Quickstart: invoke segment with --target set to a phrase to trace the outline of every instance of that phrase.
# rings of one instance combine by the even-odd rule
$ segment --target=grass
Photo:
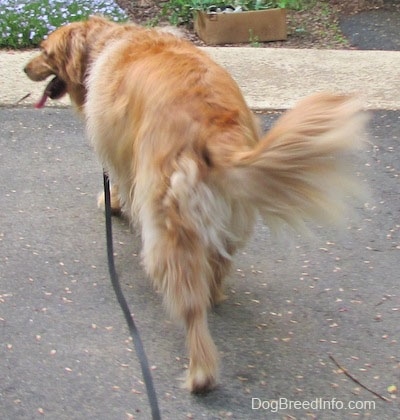
[[[119,7],[114,1],[104,0],[81,0],[77,1],[69,0],[34,0],[30,1],[10,0],[0,0],[0,47],[13,49],[35,47],[46,35],[57,27],[70,22],[82,20],[93,14],[101,14],[116,21],[123,21],[128,19],[127,15]]]

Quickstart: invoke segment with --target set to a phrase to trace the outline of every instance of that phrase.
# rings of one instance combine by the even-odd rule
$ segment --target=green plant
[[[223,9],[227,7],[227,6],[240,7],[245,11],[270,9],[271,8],[286,8],[300,10],[305,7],[311,0],[216,0],[170,0],[164,4],[162,11],[162,16],[167,16],[171,24],[176,25],[187,24],[191,22],[193,18],[193,12],[197,10],[205,11],[211,6]]]
[[[297,10],[301,10],[304,6],[304,1],[300,0],[281,0],[279,1],[275,1],[275,7],[291,9]]]
[[[275,1],[261,0],[244,0],[242,1],[236,2],[247,10],[261,10],[273,8],[283,8],[299,10],[302,8],[302,4],[305,0],[279,0]]]
[[[152,28],[158,26],[160,22],[160,17],[159,15],[147,20],[145,24],[146,27],[148,28]]]
[[[249,41],[251,46],[254,47],[260,47],[261,45],[259,41],[259,39],[257,35],[254,35],[254,34],[252,29],[249,29]]]
[[[191,22],[193,17],[193,12],[196,10],[207,10],[208,7],[212,6],[223,7],[231,3],[224,0],[217,2],[210,0],[170,0],[163,5],[162,12],[162,16],[168,16],[169,22],[173,25],[177,26],[183,24],[187,24]]]

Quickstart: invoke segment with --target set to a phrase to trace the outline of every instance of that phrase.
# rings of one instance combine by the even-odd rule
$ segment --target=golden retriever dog
[[[31,80],[40,81],[53,76],[37,106],[42,108],[48,96],[55,99],[67,93],[86,120],[88,136],[100,161],[112,179],[112,205],[114,210],[120,210],[141,228],[143,264],[155,287],[162,292],[165,305],[170,315],[184,324],[190,361],[186,383],[191,392],[204,392],[214,388],[218,379],[218,352],[208,329],[207,314],[209,307],[224,299],[223,280],[231,266],[234,254],[250,236],[258,215],[278,235],[286,227],[297,232],[307,232],[307,220],[334,222],[344,220],[349,196],[357,195],[359,188],[346,155],[359,147],[366,118],[358,102],[352,97],[322,93],[308,97],[282,116],[267,134],[263,136],[237,85],[230,75],[205,53],[188,42],[166,33],[129,24],[117,24],[100,17],[93,17],[86,21],[69,24],[54,31],[41,44],[41,53],[27,64],[24,70]]]

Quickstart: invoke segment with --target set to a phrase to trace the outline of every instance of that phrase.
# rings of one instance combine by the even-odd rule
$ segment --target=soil
[[[349,41],[342,32],[339,23],[341,17],[368,10],[379,9],[400,11],[400,4],[395,0],[334,0],[316,1],[310,0],[310,6],[301,11],[288,10],[287,15],[289,35],[287,41],[283,41],[263,43],[256,43],[260,47],[269,47],[333,49],[348,49],[352,48]],[[152,25],[157,24],[158,26],[169,25],[168,16],[162,16],[162,9],[167,1],[141,0],[134,2],[130,0],[116,0],[120,7],[125,10],[132,21],[142,25]],[[204,42],[200,40],[194,32],[192,24],[185,26],[181,26],[180,29],[184,36],[197,45],[204,46]]]

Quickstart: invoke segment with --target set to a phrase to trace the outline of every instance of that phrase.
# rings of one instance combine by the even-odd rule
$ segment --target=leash
[[[112,233],[112,226],[110,188],[110,181],[107,173],[103,172],[105,203],[105,214],[108,264],[110,276],[113,288],[128,325],[129,329],[135,348],[136,353],[140,363],[142,374],[146,387],[153,420],[161,420],[161,416],[159,410],[157,398],[147,357],[143,345],[140,335],[132,316],[128,305],[122,291],[117,273],[115,268]]]

